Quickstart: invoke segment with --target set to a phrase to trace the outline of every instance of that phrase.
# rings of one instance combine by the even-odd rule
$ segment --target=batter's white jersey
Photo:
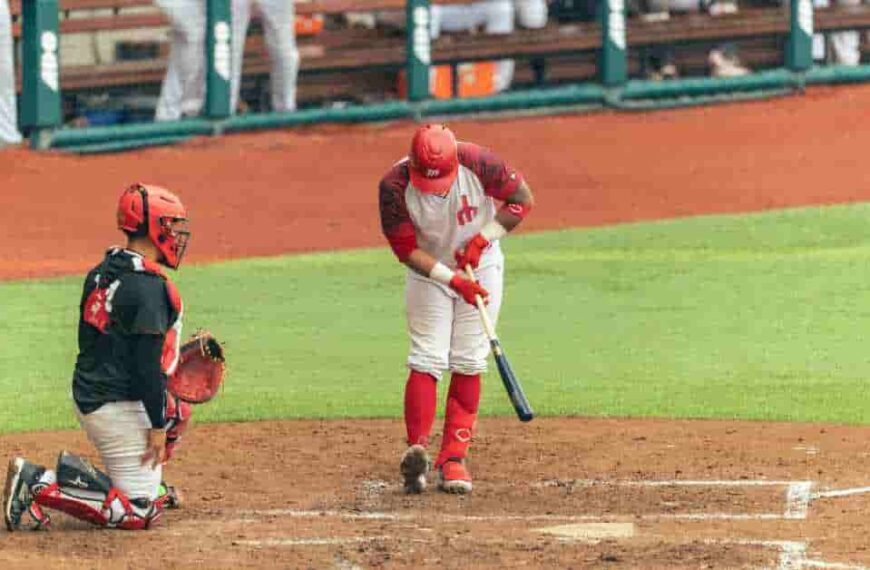
[[[504,200],[514,192],[520,184],[521,176],[489,151],[470,143],[459,143],[459,174],[445,197],[421,192],[410,183],[409,166],[407,159],[395,164],[382,180],[380,186],[380,204],[382,228],[396,255],[403,260],[417,247],[455,269],[454,253],[495,217],[497,207],[496,200]],[[446,369],[463,374],[476,374],[486,370],[488,346],[476,307],[467,303],[446,286],[409,270],[406,282],[406,303],[408,328],[411,344],[408,367],[438,378]],[[481,284],[489,293],[488,311],[492,320],[497,321],[502,298],[503,280],[503,256],[497,241],[484,251],[476,275]]]
[[[495,218],[496,206],[494,199],[486,194],[480,181],[474,173],[467,167],[460,165],[457,177],[448,194],[443,197],[421,192],[409,184],[405,191],[405,200],[411,220],[414,225],[418,246],[452,268],[455,267],[454,252],[459,249],[487,224]],[[500,247],[495,240],[492,245],[482,255],[480,265],[484,267],[490,264],[497,255],[492,252]]]

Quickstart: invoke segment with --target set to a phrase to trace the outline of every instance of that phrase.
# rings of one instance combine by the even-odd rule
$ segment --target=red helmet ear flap
[[[118,227],[120,229],[132,237],[144,237],[148,235],[149,225],[149,204],[146,188],[140,184],[134,184],[128,188],[122,195],[119,203],[117,215]]]

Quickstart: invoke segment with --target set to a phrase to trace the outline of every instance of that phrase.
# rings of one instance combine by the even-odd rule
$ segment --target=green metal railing
[[[629,109],[660,108],[717,101],[726,98],[762,97],[791,92],[808,84],[870,81],[870,66],[813,68],[811,51],[814,14],[811,0],[792,0],[790,10],[790,32],[785,48],[786,68],[735,78],[693,78],[665,82],[628,81],[625,0],[601,0],[601,45],[598,62],[599,82],[507,93],[482,98],[431,100],[429,83],[431,55],[429,0],[408,0],[406,53],[407,101],[332,109],[311,109],[285,113],[261,113],[233,116],[230,109],[231,25],[230,0],[207,0],[206,75],[206,100],[202,118],[170,122],[135,124],[105,127],[63,128],[59,81],[58,0],[23,0],[23,77],[21,125],[31,131],[31,145],[36,148],[59,148],[83,152],[106,152],[175,142],[191,136],[329,122],[356,122],[422,118],[439,115],[566,106],[610,107]]]

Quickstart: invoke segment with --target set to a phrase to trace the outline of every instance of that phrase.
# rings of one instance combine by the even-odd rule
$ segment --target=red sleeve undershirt
[[[478,178],[482,184],[486,194],[496,199],[503,201],[515,192],[522,180],[522,175],[503,161],[503,160],[490,150],[472,143],[462,142],[458,144],[458,155],[460,164],[471,170]]]
[[[405,192],[409,182],[408,162],[405,160],[395,165],[381,180],[379,186],[379,203],[382,231],[396,256],[400,261],[404,262],[413,250],[417,248],[416,234],[405,200]]]

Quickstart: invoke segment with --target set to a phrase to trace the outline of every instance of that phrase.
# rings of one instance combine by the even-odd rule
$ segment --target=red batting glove
[[[469,304],[476,306],[476,294],[481,296],[485,304],[488,303],[488,297],[489,293],[477,282],[456,274],[450,281],[450,287],[462,297]]]
[[[457,267],[463,269],[469,264],[474,270],[478,267],[482,253],[491,243],[479,233],[478,233],[467,242],[464,247],[455,252],[455,258],[457,262]]]

